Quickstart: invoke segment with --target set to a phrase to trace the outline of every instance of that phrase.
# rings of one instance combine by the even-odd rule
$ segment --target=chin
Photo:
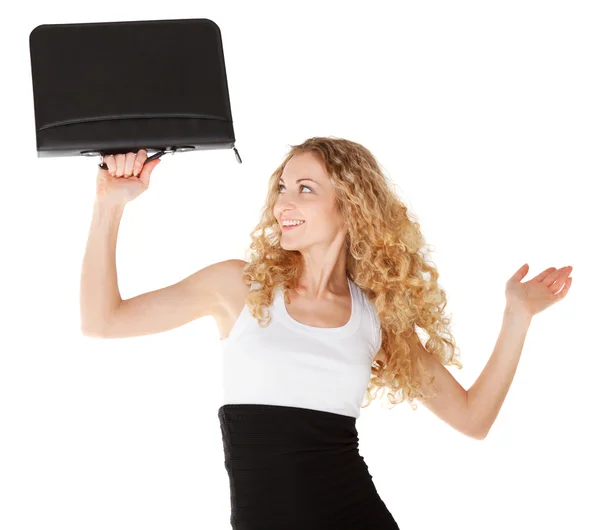
[[[290,251],[299,250],[298,248],[293,245],[286,243],[280,241],[280,246],[282,249]]]

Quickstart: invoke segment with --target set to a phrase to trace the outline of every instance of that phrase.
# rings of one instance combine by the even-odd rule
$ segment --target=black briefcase
[[[38,157],[48,157],[81,155],[90,156],[136,152],[140,149],[157,150],[146,162],[165,154],[191,150],[232,148],[239,163],[241,158],[236,148],[220,28],[210,19],[180,19],[170,20],[65,24],[43,24],[33,29],[29,36],[33,89],[37,152]]]

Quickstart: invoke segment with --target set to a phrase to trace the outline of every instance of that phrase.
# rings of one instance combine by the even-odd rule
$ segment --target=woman
[[[392,405],[417,398],[445,422],[469,437],[483,440],[495,419],[511,383],[531,317],[565,296],[571,284],[571,267],[548,269],[524,284],[525,265],[507,282],[505,320],[492,360],[468,392],[457,382],[444,365],[462,366],[443,311],[447,301],[434,266],[425,261],[424,242],[417,222],[411,220],[373,155],[362,145],[343,139],[316,137],[292,148],[268,181],[268,193],[262,218],[254,231],[249,262],[233,259],[208,266],[174,285],[122,301],[118,292],[114,262],[116,235],[124,204],[148,188],[150,174],[159,161],[146,162],[146,151],[103,157],[108,169],[99,171],[96,203],[82,275],[82,326],[86,334],[108,337],[125,337],[166,331],[208,314],[214,316],[222,337],[224,368],[223,404],[218,410],[231,493],[231,526],[238,530],[297,529],[399,529],[378,493],[359,450],[355,425],[365,396],[369,405],[382,389]],[[416,333],[418,326],[430,335],[425,348]]]

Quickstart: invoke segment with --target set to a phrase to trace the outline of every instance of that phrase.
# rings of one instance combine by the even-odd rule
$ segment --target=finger
[[[572,267],[571,266],[567,266],[563,268],[562,272],[558,278],[557,277],[557,282],[561,284],[564,284],[569,277],[572,271]]]
[[[118,154],[114,155],[116,166],[116,176],[118,177],[122,177],[124,173],[124,166],[125,158],[124,154]]]
[[[564,298],[569,290],[570,287],[572,282],[572,278],[570,276],[565,283],[565,284],[562,290],[557,296],[560,299]]]
[[[137,153],[135,157],[133,174],[134,176],[138,176],[142,170],[144,163],[147,158],[147,151],[144,149],[140,149]]]
[[[542,279],[542,283],[546,285],[546,286],[550,286],[558,279],[560,275],[563,271],[563,268],[559,269],[552,268],[554,269],[550,272]]]
[[[569,278],[564,278],[560,277],[550,288],[554,295],[555,295],[562,289],[564,290],[565,287]]]
[[[561,281],[557,281],[549,287],[550,292],[554,295],[555,295],[559,292],[561,288],[563,288],[566,282]]]
[[[537,276],[533,279],[540,282],[542,282],[551,274],[556,271],[556,267],[551,267],[543,271]]]
[[[157,158],[145,164],[140,174],[139,178],[140,180],[146,188],[149,186],[150,176],[155,167],[162,161]]]
[[[125,157],[125,161],[124,174],[125,178],[131,177],[133,173],[134,162],[136,158],[136,154],[132,152],[128,152]]]
[[[116,170],[116,164],[115,159],[113,155],[105,155],[103,158],[103,162],[107,165],[108,171],[111,176],[115,176]]]

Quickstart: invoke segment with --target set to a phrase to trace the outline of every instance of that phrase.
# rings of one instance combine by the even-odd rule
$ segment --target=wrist
[[[516,318],[530,322],[534,316],[530,312],[523,307],[516,305],[506,305],[504,312],[505,317]]]
[[[94,207],[105,210],[124,210],[125,206],[126,206],[128,201],[119,200],[111,199],[107,199],[97,195],[94,203]]]

